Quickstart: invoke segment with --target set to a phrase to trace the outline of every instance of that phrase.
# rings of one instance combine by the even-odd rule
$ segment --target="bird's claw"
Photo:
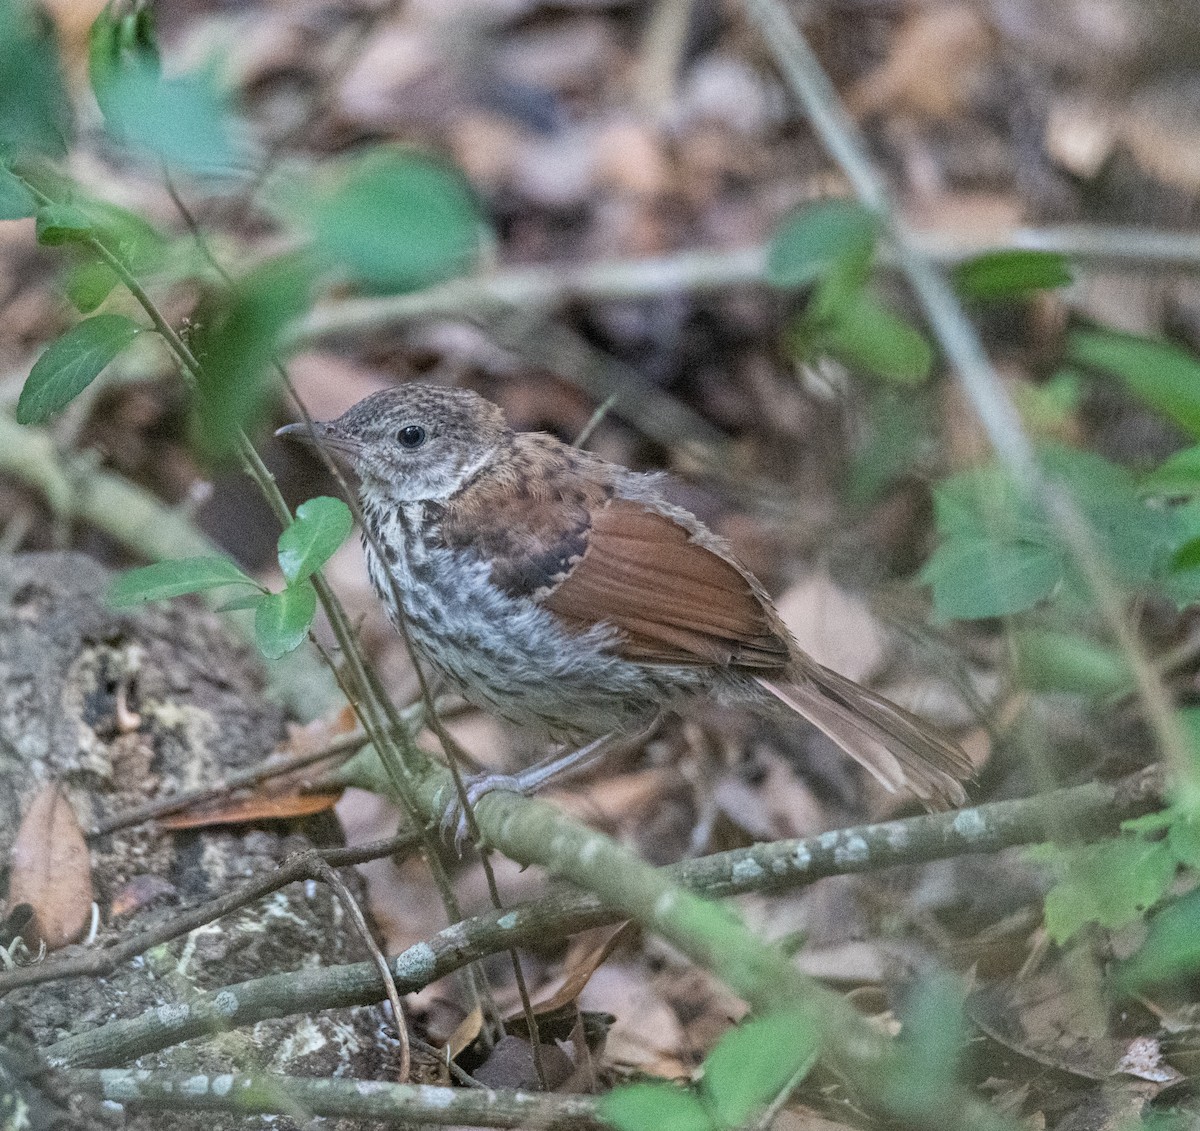
[[[527,788],[520,775],[488,774],[467,779],[464,783],[467,803],[473,810],[478,801],[488,793],[498,791],[506,791],[522,794],[527,793]],[[470,823],[462,806],[460,797],[456,794],[446,807],[438,824],[442,837],[449,837],[452,828],[454,832],[453,842],[456,853],[461,856],[470,833]]]

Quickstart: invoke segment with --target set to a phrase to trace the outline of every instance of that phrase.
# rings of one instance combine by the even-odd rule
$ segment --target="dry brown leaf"
[[[451,1061],[455,1060],[464,1050],[472,1045],[482,1029],[483,1017],[481,1006],[475,1006],[455,1028],[446,1042],[444,1048]]]
[[[355,403],[373,393],[389,387],[391,383],[383,373],[330,352],[313,351],[299,354],[289,360],[288,371],[299,399],[315,419],[328,420],[339,415]]]
[[[982,252],[989,246],[1011,240],[1013,231],[1025,221],[1025,203],[1012,192],[982,190],[955,190],[915,193],[906,199],[903,211],[904,218],[916,231],[929,233],[936,238],[955,242],[971,240]]]
[[[267,765],[280,767],[280,771],[261,782],[250,793],[234,798],[227,798],[160,818],[159,825],[169,831],[272,820],[295,819],[313,815],[332,808],[343,794],[341,789],[323,790],[307,788],[314,774],[324,772],[308,764],[286,772],[281,769],[290,761],[319,753],[337,739],[356,730],[357,718],[348,705],[328,715],[320,717],[303,726],[290,727],[287,741],[271,755]]]
[[[115,892],[109,906],[109,921],[135,913],[158,899],[175,896],[178,890],[165,878],[151,874],[143,874],[134,877]]]
[[[43,0],[42,7],[54,22],[58,35],[60,51],[68,72],[82,81],[86,76],[89,35],[92,24],[106,6],[106,0]]]
[[[623,822],[635,821],[646,816],[653,807],[660,805],[668,793],[679,788],[682,781],[677,770],[661,767],[653,767],[644,770],[599,776],[593,781],[574,789],[550,789],[544,794],[565,812],[598,828],[609,830],[619,828]]]
[[[1171,1086],[1183,1080],[1184,1076],[1165,1060],[1161,1045],[1157,1039],[1149,1036],[1140,1036],[1132,1039],[1114,1070],[1115,1073],[1122,1073],[1147,1081],[1165,1086]]]
[[[690,1070],[683,1029],[674,1010],[654,988],[646,985],[644,974],[639,965],[608,963],[596,971],[580,996],[580,1008],[586,1011],[608,1012],[618,1018],[609,1032],[605,1047],[607,1059],[612,1063],[633,1066],[648,1074],[672,1078],[686,1077]]]
[[[12,848],[8,906],[28,903],[34,910],[34,918],[26,933],[27,944],[34,945],[41,939],[51,951],[79,939],[90,921],[93,898],[90,859],[82,831],[73,809],[57,783],[49,783],[39,789],[23,818]]]
[[[264,795],[258,794],[211,809],[170,815],[159,819],[160,826],[171,831],[272,820],[295,819],[313,815],[333,808],[341,796],[342,790],[305,793],[293,793],[285,795]]]
[[[776,603],[779,614],[802,648],[816,661],[857,682],[865,682],[880,666],[884,653],[884,635],[877,620],[865,603],[838,586],[826,572],[819,571],[786,590]]]
[[[1113,151],[1118,139],[1118,119],[1112,108],[1095,101],[1071,97],[1061,99],[1052,105],[1047,116],[1044,137],[1045,150],[1052,160],[1074,175],[1086,179],[1096,176]]]
[[[1190,79],[1182,81],[1166,79],[1142,92],[1119,119],[1120,138],[1144,171],[1163,183],[1189,193],[1200,191],[1200,87]]]
[[[302,726],[290,726],[287,740],[277,756],[300,758],[317,752],[338,738],[354,732],[358,724],[357,716],[348,704],[330,715],[321,716]]]
[[[774,1131],[851,1131],[850,1126],[839,1122],[831,1121],[819,1115],[811,1109],[802,1105],[789,1105],[780,1112],[772,1124]]]
[[[983,79],[983,71],[992,54],[994,37],[982,14],[967,4],[944,4],[914,11],[898,30],[886,61],[851,90],[846,100],[851,113],[858,117],[885,110],[891,115],[901,110],[919,117],[945,119],[963,112]]]
[[[636,927],[631,921],[626,921],[610,933],[608,938],[595,947],[585,948],[573,947],[568,957],[562,983],[554,992],[532,1005],[536,1015],[551,1013],[572,1002],[580,995],[594,974],[621,942],[628,938]],[[523,1017],[521,1013],[512,1018]]]

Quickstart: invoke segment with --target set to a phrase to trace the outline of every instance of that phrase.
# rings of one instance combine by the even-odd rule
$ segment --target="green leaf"
[[[942,619],[977,619],[1009,615],[1029,609],[1051,594],[1062,576],[1062,560],[1058,552],[1038,542],[993,543],[979,539],[948,542],[938,547],[920,573],[920,580],[931,586],[936,615]]]
[[[1069,491],[1091,527],[1093,536],[1109,567],[1122,580],[1136,587],[1164,573],[1182,531],[1177,515],[1170,510],[1148,504],[1141,496],[1136,479],[1130,472],[1094,453],[1049,443],[1040,453],[1048,475]],[[1077,589],[1084,590],[1083,582],[1076,578]]]
[[[1047,521],[1039,506],[993,465],[952,476],[935,490],[935,511],[941,542],[920,576],[933,587],[938,616],[964,618],[1013,614],[1033,606],[1061,586],[1065,595],[1087,601],[1089,590],[1075,563],[1062,551],[1057,530]],[[1135,587],[1169,579],[1166,569],[1186,530],[1178,512],[1143,500],[1133,475],[1095,454],[1048,443],[1038,453],[1047,479],[1060,490],[1069,492],[1091,531],[1093,543],[1118,579]]]
[[[18,422],[24,424],[40,423],[64,407],[96,378],[110,362],[128,346],[141,331],[139,326],[124,316],[110,314],[96,316],[78,323],[45,350],[34,365],[19,397],[16,413]]]
[[[1044,435],[1064,432],[1071,429],[1076,418],[1082,394],[1080,374],[1073,370],[1065,369],[1057,372],[1048,380],[1039,384],[1022,381],[1015,383],[1012,392],[1022,419],[1031,432]]]
[[[394,293],[417,289],[461,273],[472,266],[478,254],[483,227],[481,213],[471,189],[458,172],[431,159],[396,149],[377,149],[352,164],[338,190],[318,201],[313,218],[317,253],[326,264],[343,266],[355,280],[369,288]]]
[[[1141,489],[1149,494],[1189,496],[1200,494],[1200,444],[1182,450],[1169,457],[1162,465],[1142,478]]]
[[[94,235],[94,225],[86,214],[72,205],[63,203],[52,203],[39,208],[36,214],[36,237],[39,243],[48,246],[57,246],[68,243],[85,241]]]
[[[753,1114],[765,1107],[815,1063],[820,1045],[818,1030],[810,1014],[798,1009],[786,1009],[746,1022],[724,1036],[705,1061],[702,1087],[719,1126],[734,1128],[744,1125]]]
[[[666,1083],[639,1083],[615,1089],[597,1099],[597,1109],[601,1118],[620,1131],[714,1131],[716,1126],[701,1101],[690,1090]]]
[[[874,384],[866,405],[862,429],[856,441],[853,461],[848,472],[846,488],[849,501],[856,507],[865,507],[879,501],[887,487],[923,464],[926,458],[937,450],[933,434],[936,423],[936,413],[929,397],[923,393],[908,389],[901,390],[890,385]]]
[[[200,329],[195,340],[204,375],[197,406],[196,437],[199,450],[214,462],[226,459],[236,451],[239,429],[252,429],[264,405],[266,394],[264,375],[273,360],[283,329],[307,308],[309,284],[307,265],[292,255],[263,264],[230,288],[214,295],[197,316]]]
[[[164,262],[167,246],[166,238],[143,218],[135,213],[105,201],[89,200],[84,201],[76,200],[77,206],[91,221],[95,238],[131,271],[141,273],[157,269]]]
[[[1168,834],[1168,844],[1176,861],[1182,865],[1195,869],[1200,869],[1200,813],[1180,811],[1176,813],[1169,827]]]
[[[1105,928],[1117,928],[1135,920],[1161,899],[1174,879],[1177,864],[1166,841],[1147,842],[1136,837],[1122,837],[1088,846],[1056,850],[1055,855],[1062,875],[1046,894],[1044,913],[1046,930],[1052,940],[1060,944],[1070,939],[1086,924],[1094,922]]]
[[[83,314],[89,314],[102,304],[114,288],[120,281],[119,277],[109,265],[99,260],[86,260],[73,266],[66,280],[66,293],[73,305]]]
[[[278,542],[278,560],[287,583],[293,585],[306,579],[323,566],[348,537],[353,524],[353,517],[348,507],[339,499],[328,497],[315,497],[297,507],[295,520],[281,533]]]
[[[866,281],[878,236],[879,222],[872,212],[851,200],[825,200],[807,206],[783,221],[773,235],[768,252],[766,279],[774,286],[793,289],[809,285],[836,272],[849,284],[859,287]]]
[[[1118,971],[1118,984],[1128,990],[1185,977],[1192,978],[1200,968],[1200,890],[1193,890],[1167,906],[1151,918],[1146,939],[1139,951]]]
[[[115,139],[151,158],[202,173],[226,172],[236,164],[237,154],[231,136],[233,127],[228,97],[211,70],[163,79],[151,13],[145,8],[121,15],[112,5],[93,24],[89,45],[89,78],[109,131]]]
[[[1105,696],[1130,688],[1133,681],[1128,666],[1121,654],[1114,649],[1103,646],[1081,635],[1040,629],[1024,628],[1014,633],[1012,638],[1021,685],[1035,691],[1062,691],[1094,696]]]
[[[270,596],[268,592],[261,591],[233,598],[220,604],[215,611],[223,613],[225,612],[242,611],[253,609],[257,609],[260,604]]]
[[[1070,264],[1066,257],[1058,253],[1045,251],[1007,249],[983,254],[961,263],[954,271],[953,280],[960,294],[969,299],[991,300],[1017,297],[1037,290],[1059,288],[1072,282]]]
[[[941,542],[920,574],[921,581],[932,586],[935,610],[940,619],[970,619],[1012,614],[1031,607],[1051,593],[1062,578],[1063,557],[1035,506],[1002,469],[991,466],[972,469],[947,479],[934,489],[934,509]]]
[[[112,85],[124,71],[134,67],[143,68],[157,75],[161,69],[153,11],[148,5],[121,10],[112,0],[94,21],[89,33],[88,56],[89,79],[93,92],[103,112],[108,113],[106,105]]]
[[[24,219],[36,215],[37,204],[32,194],[22,181],[8,170],[0,165],[0,221]]]
[[[70,103],[63,83],[56,52],[52,43],[47,20],[38,19],[34,5],[20,0],[0,0],[0,151],[13,158],[42,155],[59,156],[65,153],[70,129]]]
[[[902,1022],[900,1055],[885,1093],[892,1111],[901,1116],[908,1114],[918,1123],[921,1115],[934,1110],[940,1096],[948,1105],[953,1103],[952,1092],[966,1038],[963,1010],[964,989],[954,976],[943,973],[936,973],[921,979],[900,1013]]]
[[[257,585],[227,558],[216,556],[203,556],[161,562],[122,573],[111,583],[106,599],[111,606],[122,607],[148,601],[160,600],[230,585]]]
[[[1077,331],[1069,337],[1068,354],[1075,363],[1111,374],[1122,379],[1134,394],[1173,420],[1194,436],[1200,437],[1200,361],[1183,350],[1167,343],[1107,330]]]
[[[303,581],[280,592],[267,595],[258,605],[255,618],[255,635],[260,650],[268,659],[277,659],[300,646],[304,642],[316,611],[316,592],[310,581]]]
[[[930,374],[933,362],[932,349],[922,334],[864,290],[843,294],[834,309],[826,309],[822,326],[813,334],[816,346],[853,368],[864,370],[897,382],[912,384],[924,381]]]

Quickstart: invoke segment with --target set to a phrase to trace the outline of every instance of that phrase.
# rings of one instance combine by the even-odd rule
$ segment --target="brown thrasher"
[[[400,617],[393,594],[400,593],[408,635],[422,657],[473,704],[580,748],[511,778],[494,776],[472,784],[471,801],[492,788],[531,790],[558,774],[596,759],[610,737],[647,728],[660,712],[700,695],[773,713],[793,712],[816,726],[890,790],[906,787],[931,808],[963,803],[972,765],[959,746],[899,706],[814,661],[795,643],[760,583],[698,518],[663,499],[661,475],[636,473],[542,434],[513,432],[497,406],[464,389],[409,384],[368,396],[336,420],[314,424],[317,441],[345,457],[360,478],[362,510],[381,554],[363,537],[369,574],[394,624]],[[306,426],[293,423],[279,432],[308,437]]]

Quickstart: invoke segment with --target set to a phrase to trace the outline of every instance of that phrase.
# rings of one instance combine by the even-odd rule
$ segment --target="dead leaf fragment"
[[[994,49],[994,36],[983,16],[972,5],[946,4],[919,9],[907,18],[898,31],[887,60],[853,88],[846,100],[851,113],[860,118],[879,111],[906,112],[918,118],[949,119],[963,112],[984,79],[984,70]]]
[[[1140,1036],[1131,1040],[1125,1052],[1119,1061],[1114,1071],[1159,1084],[1170,1085],[1183,1080],[1183,1075],[1165,1061],[1160,1043],[1154,1038],[1147,1036]]]
[[[57,949],[79,938],[90,922],[93,892],[89,854],[80,825],[70,804],[57,783],[48,783],[38,790],[23,818],[12,848],[9,893],[9,906],[27,902],[34,910],[34,918],[25,933],[27,944],[35,946],[40,938],[49,950]]]
[[[449,1060],[454,1061],[467,1048],[471,1046],[479,1035],[483,1022],[482,1008],[476,1005],[455,1028],[444,1046],[444,1050],[448,1056]]]
[[[786,590],[776,602],[778,612],[803,649],[818,662],[854,680],[865,681],[880,667],[885,653],[885,638],[878,621],[865,603],[837,585],[826,571],[818,571]]]
[[[295,820],[332,809],[341,797],[341,790],[304,793],[294,792],[284,795],[266,795],[259,793],[213,808],[170,815],[160,818],[159,823],[163,829],[179,830],[250,823],[272,820]]]

